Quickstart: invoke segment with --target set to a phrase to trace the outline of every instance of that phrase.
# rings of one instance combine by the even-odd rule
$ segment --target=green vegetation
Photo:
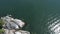
[[[1,27],[4,23],[2,19],[0,19],[0,25]]]
[[[5,31],[2,29],[0,29],[0,33],[3,33]]]
[[[2,26],[4,23],[2,19],[0,19],[0,34],[1,34],[5,31],[2,29]]]

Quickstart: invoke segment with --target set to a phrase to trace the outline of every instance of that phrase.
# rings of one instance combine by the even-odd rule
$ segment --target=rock
[[[18,31],[16,32],[14,33],[16,34],[22,34],[22,33]]]
[[[30,34],[30,32],[22,30],[18,30],[20,31],[16,31],[15,34]]]
[[[12,20],[22,28],[25,24],[22,20],[16,19]]]
[[[19,29],[19,26],[17,24],[13,23],[11,23],[11,28],[14,29]]]
[[[3,30],[5,30],[4,34],[30,34],[30,32],[22,30],[19,30],[21,27],[22,29],[25,24],[26,23],[21,20],[17,19],[15,19],[9,16],[4,16],[6,17],[1,17],[1,19],[2,19],[4,23],[3,28]]]
[[[30,34],[30,32],[22,30],[17,31],[13,29],[11,30],[7,29],[3,29],[5,30],[4,34]]]
[[[14,34],[14,32],[15,30],[3,29],[5,30],[4,34]]]
[[[6,24],[5,27],[6,25],[9,30],[11,28],[9,27],[14,27],[16,29],[17,28],[18,30],[20,26],[21,28],[26,24],[21,20],[12,18],[12,17],[7,16],[5,17],[1,17],[1,18],[5,23]],[[19,26],[19,27],[18,28],[18,26]]]

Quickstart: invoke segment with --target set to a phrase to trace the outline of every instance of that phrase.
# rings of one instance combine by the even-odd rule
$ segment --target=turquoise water
[[[60,1],[59,3],[60,0],[0,0],[0,17],[3,16],[10,14],[15,18],[18,18],[24,21],[28,24],[30,24],[26,27],[28,27],[27,30],[30,30],[32,32],[36,32],[38,34],[47,34],[50,33],[46,31],[48,31],[47,27],[48,29],[48,25],[45,25],[50,21],[48,19],[53,16],[57,14],[59,14],[56,16],[59,16],[60,14]]]

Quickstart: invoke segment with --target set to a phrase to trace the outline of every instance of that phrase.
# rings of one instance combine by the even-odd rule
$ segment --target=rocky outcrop
[[[13,29],[11,30],[7,29],[3,29],[5,30],[4,34],[30,34],[30,32],[22,30],[19,30],[17,31]]]
[[[9,16],[4,16],[6,17],[1,17],[2,21],[3,19],[4,24],[2,29],[6,31],[2,34],[30,34],[30,32],[22,30],[21,31],[21,27],[22,29],[25,24],[22,20],[16,19],[13,18]]]

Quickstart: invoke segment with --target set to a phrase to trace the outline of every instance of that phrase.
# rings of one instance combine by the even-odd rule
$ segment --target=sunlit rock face
[[[5,30],[4,34],[30,34],[30,32],[22,30],[19,30],[17,31],[13,29],[11,30],[7,29],[3,29]]]
[[[30,34],[30,32],[22,30],[21,29],[20,31],[21,27],[22,29],[25,24],[26,23],[21,20],[17,19],[15,19],[9,16],[4,16],[6,17],[1,17],[2,21],[3,19],[4,24],[2,29],[5,30],[4,34]]]
[[[48,18],[48,25],[49,23],[48,29],[50,33],[51,34],[60,34],[60,16],[56,14],[52,15],[54,16],[50,15],[52,17]]]
[[[8,29],[12,29],[10,27],[17,29],[19,29],[18,25],[19,26],[22,28],[25,24],[22,20],[12,18],[12,17],[7,16],[5,17],[1,17],[1,18],[5,23],[5,28],[7,25]]]
[[[16,31],[15,34],[18,34],[16,33],[21,34],[30,34],[30,32],[22,30],[18,30],[20,31]]]

